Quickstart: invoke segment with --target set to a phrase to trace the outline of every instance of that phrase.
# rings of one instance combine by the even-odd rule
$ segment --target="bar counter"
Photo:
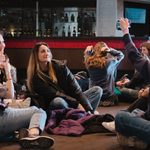
[[[124,45],[122,39],[122,37],[93,37],[87,38],[89,37],[77,38],[61,38],[63,37],[59,38],[54,37],[52,38],[41,38],[35,37],[37,38],[9,38],[5,39],[7,47],[8,48],[12,49],[16,48],[23,49],[28,49],[33,47],[36,42],[43,41],[48,43],[50,47],[50,48],[55,49],[86,49],[84,48],[88,45],[93,45],[97,42],[102,41],[106,42],[108,45],[108,46],[112,47],[116,49],[124,49]],[[147,40],[147,38],[143,38],[137,37],[138,38],[133,38],[135,44],[139,49],[139,46],[142,42]]]
[[[116,48],[114,49],[120,50],[124,53],[125,53],[124,48],[124,44],[122,38],[123,37],[94,37],[86,38],[88,37],[82,38],[52,38],[46,37],[48,38],[5,38],[6,48],[6,52],[10,58],[12,64],[17,67],[18,70],[22,70],[20,69],[26,70],[31,50],[36,42],[43,41],[48,43],[51,50],[53,54],[53,58],[63,60],[67,60],[67,64],[70,69],[73,70],[85,70],[85,67],[83,61],[83,52],[87,45],[93,45],[99,41],[103,41],[107,43],[109,47]],[[133,67],[126,56],[125,56],[124,60],[121,63],[118,68],[118,70],[133,70]],[[133,39],[138,49],[139,47],[142,42],[148,40],[145,38],[133,38]]]

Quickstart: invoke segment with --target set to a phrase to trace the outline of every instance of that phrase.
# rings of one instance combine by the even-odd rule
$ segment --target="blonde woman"
[[[52,59],[52,54],[47,43],[43,42],[38,42],[34,47],[31,53],[27,72],[27,84],[29,89],[32,94],[37,94],[42,98],[38,100],[38,103],[42,108],[48,112],[51,110],[55,109],[76,108],[84,109],[84,110],[89,112],[93,114],[99,104],[102,94],[102,89],[99,87],[94,87],[83,93],[81,89],[74,76],[65,64],[58,61]]]
[[[118,98],[117,97],[114,93],[115,83],[115,77],[118,65],[124,57],[123,53],[114,49],[108,47],[106,43],[102,42],[98,42],[94,47],[92,46],[88,46],[85,51],[84,54],[84,62],[87,69],[89,73],[90,79],[90,87],[97,86],[101,87],[103,89],[103,93],[101,101],[101,105],[104,106],[111,106],[118,102]]]

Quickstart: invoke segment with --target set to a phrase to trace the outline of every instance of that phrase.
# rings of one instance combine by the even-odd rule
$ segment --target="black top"
[[[143,56],[138,50],[135,46],[131,38],[130,34],[126,34],[125,36],[124,34],[124,41],[126,49],[127,54],[130,61],[131,61],[135,68],[140,74],[143,78],[150,83],[150,61],[144,57]]]
[[[82,91],[79,85],[74,77],[74,76],[65,64],[62,64],[61,62],[54,60],[52,60],[52,64],[57,78],[58,82],[56,86],[56,88],[51,84],[52,82],[48,77],[44,79],[48,82],[44,82],[36,73],[33,77],[33,88],[36,93],[41,96],[42,96],[42,106],[46,107],[43,109],[48,109],[50,101],[52,101],[55,97],[59,97],[57,95],[58,90],[60,92],[66,93],[65,94],[70,96],[74,98],[84,107],[86,111],[93,111],[93,109],[90,103]],[[49,74],[45,72],[46,76],[47,75]]]

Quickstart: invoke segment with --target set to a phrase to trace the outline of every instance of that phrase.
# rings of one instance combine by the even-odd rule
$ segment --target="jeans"
[[[125,136],[129,137],[130,136],[135,136],[139,139],[143,140],[143,142],[145,142],[149,144],[150,142],[150,121],[144,119],[131,113],[125,111],[121,111],[116,115],[115,120],[116,131],[120,133]]]
[[[87,99],[88,100],[89,100],[92,106],[94,111],[96,110],[100,102],[100,100],[102,96],[103,92],[102,88],[99,87],[99,86],[95,86],[89,89],[84,92],[82,92],[86,95]],[[50,108],[53,109],[64,109],[69,107],[67,102],[62,98],[61,97],[57,97],[55,98],[54,98],[52,102],[50,104]]]
[[[121,93],[121,95],[119,95],[119,100],[122,101],[127,101],[132,102],[138,98],[138,92],[139,90],[129,88],[123,87],[124,88],[119,88],[119,89]]]
[[[147,104],[147,100],[143,98],[140,98],[138,99],[131,104],[129,106],[127,109],[127,111],[132,112],[133,110],[137,108],[141,110],[146,111],[148,109]]]
[[[13,134],[14,132],[14,131],[18,130],[22,128],[32,128],[37,127],[42,131],[44,130],[46,119],[47,117],[45,111],[34,106],[26,108],[6,108],[4,112],[0,113],[0,137],[1,137]]]

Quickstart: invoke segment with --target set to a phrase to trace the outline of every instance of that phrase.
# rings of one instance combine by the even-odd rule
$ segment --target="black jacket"
[[[130,61],[131,61],[135,68],[139,73],[142,77],[143,78],[144,78],[146,82],[150,84],[150,60],[149,60],[142,56],[142,55],[135,46],[131,38],[130,34],[125,34],[124,37],[124,41],[126,49],[127,54]],[[147,103],[148,101],[148,109],[146,111],[145,115],[146,119],[150,120],[150,91],[149,93],[149,97]]]
[[[129,59],[132,63],[137,71],[139,72],[142,77],[143,78],[144,78],[146,82],[150,83],[150,61],[144,57],[143,56],[135,46],[135,45],[132,40],[130,34],[125,34],[124,37],[124,41],[126,49],[127,54]]]
[[[144,87],[148,84],[138,71],[135,70],[134,74],[133,75],[133,76],[130,81],[125,84],[126,89],[127,88],[130,88],[139,90]]]
[[[49,78],[46,78],[47,83],[46,81],[45,83],[42,79],[41,80],[37,74],[36,73],[33,77],[33,88],[36,93],[42,97],[40,104],[43,108],[43,109],[48,109],[49,107],[49,103],[56,97],[58,97],[58,91],[61,92],[65,93],[65,94],[70,96],[75,99],[84,107],[86,111],[90,111],[93,112],[93,109],[90,103],[87,98],[82,91],[74,76],[65,64],[62,64],[60,61],[52,60],[52,64],[58,81],[58,83],[56,86],[57,88],[54,87],[50,84],[52,83]],[[46,74],[48,75],[49,74],[45,72],[45,74]],[[45,110],[47,111],[49,110]]]

